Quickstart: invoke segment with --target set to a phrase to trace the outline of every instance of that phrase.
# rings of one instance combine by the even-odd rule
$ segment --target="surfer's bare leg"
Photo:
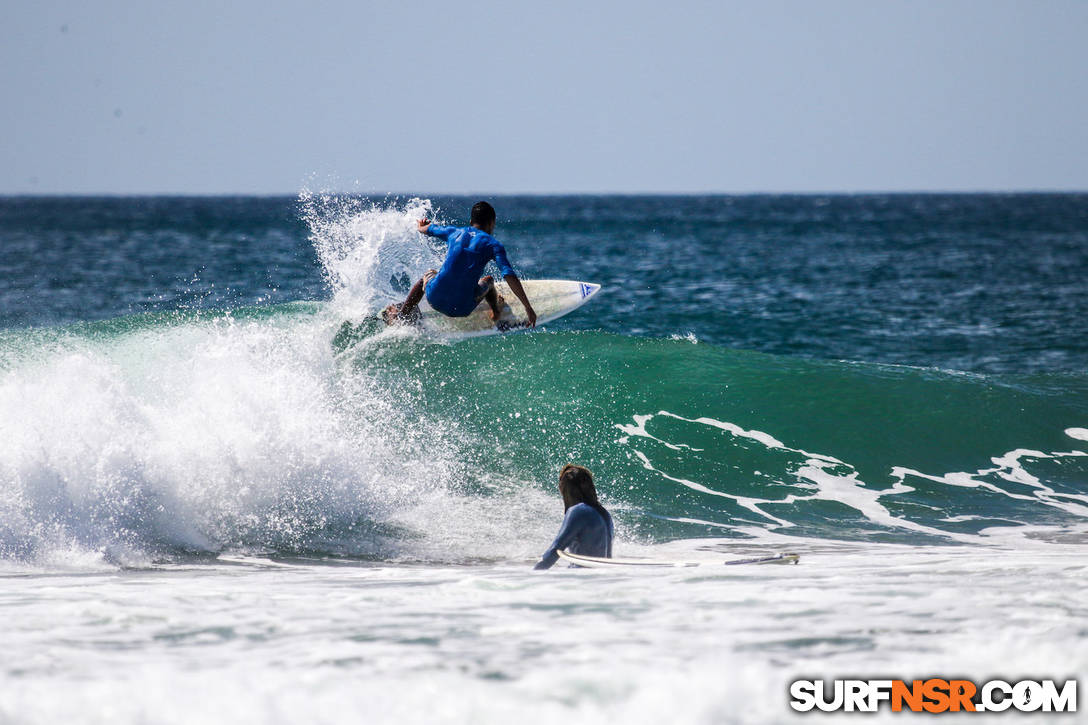
[[[478,299],[481,295],[486,300],[490,308],[490,320],[497,321],[501,315],[502,309],[501,298],[498,293],[494,283],[494,279],[489,275],[480,279],[478,283]]]

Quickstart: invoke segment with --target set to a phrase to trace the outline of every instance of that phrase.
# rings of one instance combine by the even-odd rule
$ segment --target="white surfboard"
[[[446,337],[465,338],[506,333],[527,329],[528,323],[523,306],[505,282],[497,282],[496,287],[500,296],[505,298],[506,305],[498,321],[491,321],[487,302],[483,300],[469,316],[457,318],[449,317],[433,310],[424,298],[419,305],[420,317],[419,325],[426,331]],[[538,326],[559,318],[579,308],[600,291],[600,285],[584,282],[564,280],[522,280],[522,286],[537,315]]]
[[[564,560],[582,567],[593,568],[631,567],[640,568],[674,568],[741,565],[750,564],[756,565],[769,564],[797,564],[800,558],[798,554],[792,553],[781,553],[770,556],[731,560],[722,562],[708,561],[697,562],[669,561],[663,560],[610,558],[587,556],[568,552],[560,549],[557,554]]]

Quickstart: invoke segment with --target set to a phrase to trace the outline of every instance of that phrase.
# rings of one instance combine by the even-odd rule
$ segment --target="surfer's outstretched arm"
[[[536,314],[531,305],[519,279],[514,273],[504,274],[504,279],[510,288],[520,301],[524,307],[529,321],[529,327],[535,327],[537,318]]]

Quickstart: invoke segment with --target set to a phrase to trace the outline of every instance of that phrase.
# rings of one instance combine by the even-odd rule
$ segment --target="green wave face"
[[[30,558],[56,546],[168,556],[239,548],[369,557],[454,561],[534,556],[548,542],[562,510],[554,479],[563,463],[578,462],[594,471],[603,503],[615,512],[620,540],[653,542],[702,537],[773,537],[942,543],[991,541],[1003,536],[1081,537],[1088,511],[1088,378],[1081,376],[998,377],[846,362],[819,362],[725,349],[686,339],[647,339],[597,332],[511,334],[450,344],[375,324],[345,325],[333,306],[308,303],[203,314],[142,315],[60,328],[6,331],[0,346],[0,555]]]
[[[643,339],[591,332],[523,335],[454,345],[398,344],[346,351],[356,372],[380,375],[399,404],[418,416],[456,429],[481,478],[550,483],[561,465],[573,460],[594,470],[602,497],[620,510],[624,525],[650,539],[778,533],[843,539],[964,541],[1017,524],[1063,527],[1083,524],[1088,507],[1084,484],[1088,479],[1088,443],[1077,437],[1088,421],[1088,388],[1084,376],[998,378],[932,370],[842,362],[814,362],[729,350],[683,340]]]

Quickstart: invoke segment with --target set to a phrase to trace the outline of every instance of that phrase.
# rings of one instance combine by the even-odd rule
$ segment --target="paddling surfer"
[[[560,472],[558,487],[564,503],[565,513],[559,533],[534,569],[548,569],[556,563],[559,549],[588,556],[611,557],[614,529],[611,514],[599,503],[591,471],[581,466],[567,463]]]
[[[470,315],[481,300],[486,300],[490,309],[490,318],[496,322],[502,313],[504,301],[497,291],[492,276],[480,276],[489,261],[494,259],[504,280],[523,305],[528,319],[528,327],[535,327],[537,317],[519,279],[508,262],[503,245],[492,236],[496,222],[496,212],[488,202],[480,201],[471,208],[470,227],[441,226],[424,219],[418,220],[418,232],[447,241],[448,249],[446,259],[440,270],[431,269],[412,287],[403,303],[389,305],[382,314],[387,324],[397,321],[413,321],[418,315],[418,305],[425,294],[432,309],[451,317],[464,317]]]

